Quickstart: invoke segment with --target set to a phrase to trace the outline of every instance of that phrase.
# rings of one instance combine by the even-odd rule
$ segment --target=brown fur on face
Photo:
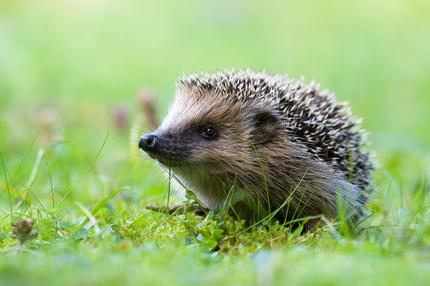
[[[327,94],[317,95],[313,98],[304,97],[295,86],[289,86],[273,79],[274,83],[266,75],[252,74],[250,78],[226,74],[216,78],[218,86],[212,85],[212,78],[204,82],[194,77],[179,85],[175,99],[169,112],[161,125],[154,133],[158,138],[156,152],[149,152],[152,157],[158,159],[160,163],[168,167],[210,208],[216,209],[231,204],[238,215],[248,219],[258,219],[276,210],[278,218],[288,219],[322,214],[332,218],[337,214],[339,200],[343,202],[350,216],[356,216],[362,203],[362,189],[354,183],[349,181],[341,158],[350,147],[339,140],[339,150],[332,149],[337,145],[329,146],[325,153],[321,148],[326,144],[337,144],[338,133],[342,130],[341,136],[351,136],[352,140],[360,140],[358,133],[349,129],[346,112],[342,113],[342,106],[335,106]],[[367,175],[371,168],[366,168],[368,154],[353,150],[358,157],[353,179],[363,185],[367,184]],[[313,113],[313,103],[327,113],[328,126],[339,126],[339,130],[328,133],[317,123],[321,116]],[[203,136],[207,126],[217,131],[211,138]],[[311,135],[326,132],[323,138],[316,138]],[[341,121],[334,121],[337,113]],[[303,115],[304,121],[299,117]]]

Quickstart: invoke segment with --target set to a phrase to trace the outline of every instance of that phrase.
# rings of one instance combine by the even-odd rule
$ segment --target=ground
[[[430,190],[429,183],[430,141],[430,79],[430,4],[426,1],[334,1],[183,1],[121,1],[97,0],[87,1],[20,0],[0,2],[0,285],[102,285],[132,284],[167,285],[425,285],[430,278]],[[364,118],[363,125],[369,132],[370,147],[379,163],[374,178],[375,190],[367,206],[370,215],[353,232],[335,222],[327,222],[322,228],[306,234],[272,222],[266,222],[249,227],[224,215],[210,213],[203,218],[186,211],[170,215],[147,210],[145,206],[177,203],[169,193],[169,176],[136,148],[139,133],[149,130],[150,123],[142,111],[142,96],[153,95],[158,117],[164,115],[173,96],[176,79],[184,73],[217,70],[227,68],[248,68],[319,80],[321,87],[333,90],[339,100],[349,102],[355,115]]]

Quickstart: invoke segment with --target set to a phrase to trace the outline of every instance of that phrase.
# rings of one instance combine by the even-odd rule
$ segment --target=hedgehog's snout
[[[158,136],[153,134],[145,134],[141,136],[141,137],[138,144],[139,148],[145,151],[153,151],[156,147],[158,139]]]
[[[157,130],[153,133],[147,134],[143,134],[140,138],[138,144],[139,148],[146,152],[151,158],[156,159],[162,164],[168,166],[175,166],[185,161],[189,157],[191,152],[189,142],[181,137],[174,137],[169,133],[159,133]]]

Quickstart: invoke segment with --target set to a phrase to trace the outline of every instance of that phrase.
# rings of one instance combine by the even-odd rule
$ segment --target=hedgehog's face
[[[260,149],[266,147],[277,138],[282,129],[275,113],[267,106],[247,106],[243,104],[228,102],[218,96],[207,94],[203,96],[189,91],[184,91],[177,95],[170,111],[159,128],[154,133],[142,135],[138,146],[162,164],[184,174],[185,173],[212,175],[227,175],[243,174],[255,168],[256,164],[255,160]]]

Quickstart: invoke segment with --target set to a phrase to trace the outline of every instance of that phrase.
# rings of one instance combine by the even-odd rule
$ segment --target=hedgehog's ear
[[[267,110],[258,110],[257,112],[253,112],[252,121],[252,128],[251,137],[253,144],[258,145],[263,145],[268,143],[272,141],[280,127],[280,123],[277,115],[271,111]]]

